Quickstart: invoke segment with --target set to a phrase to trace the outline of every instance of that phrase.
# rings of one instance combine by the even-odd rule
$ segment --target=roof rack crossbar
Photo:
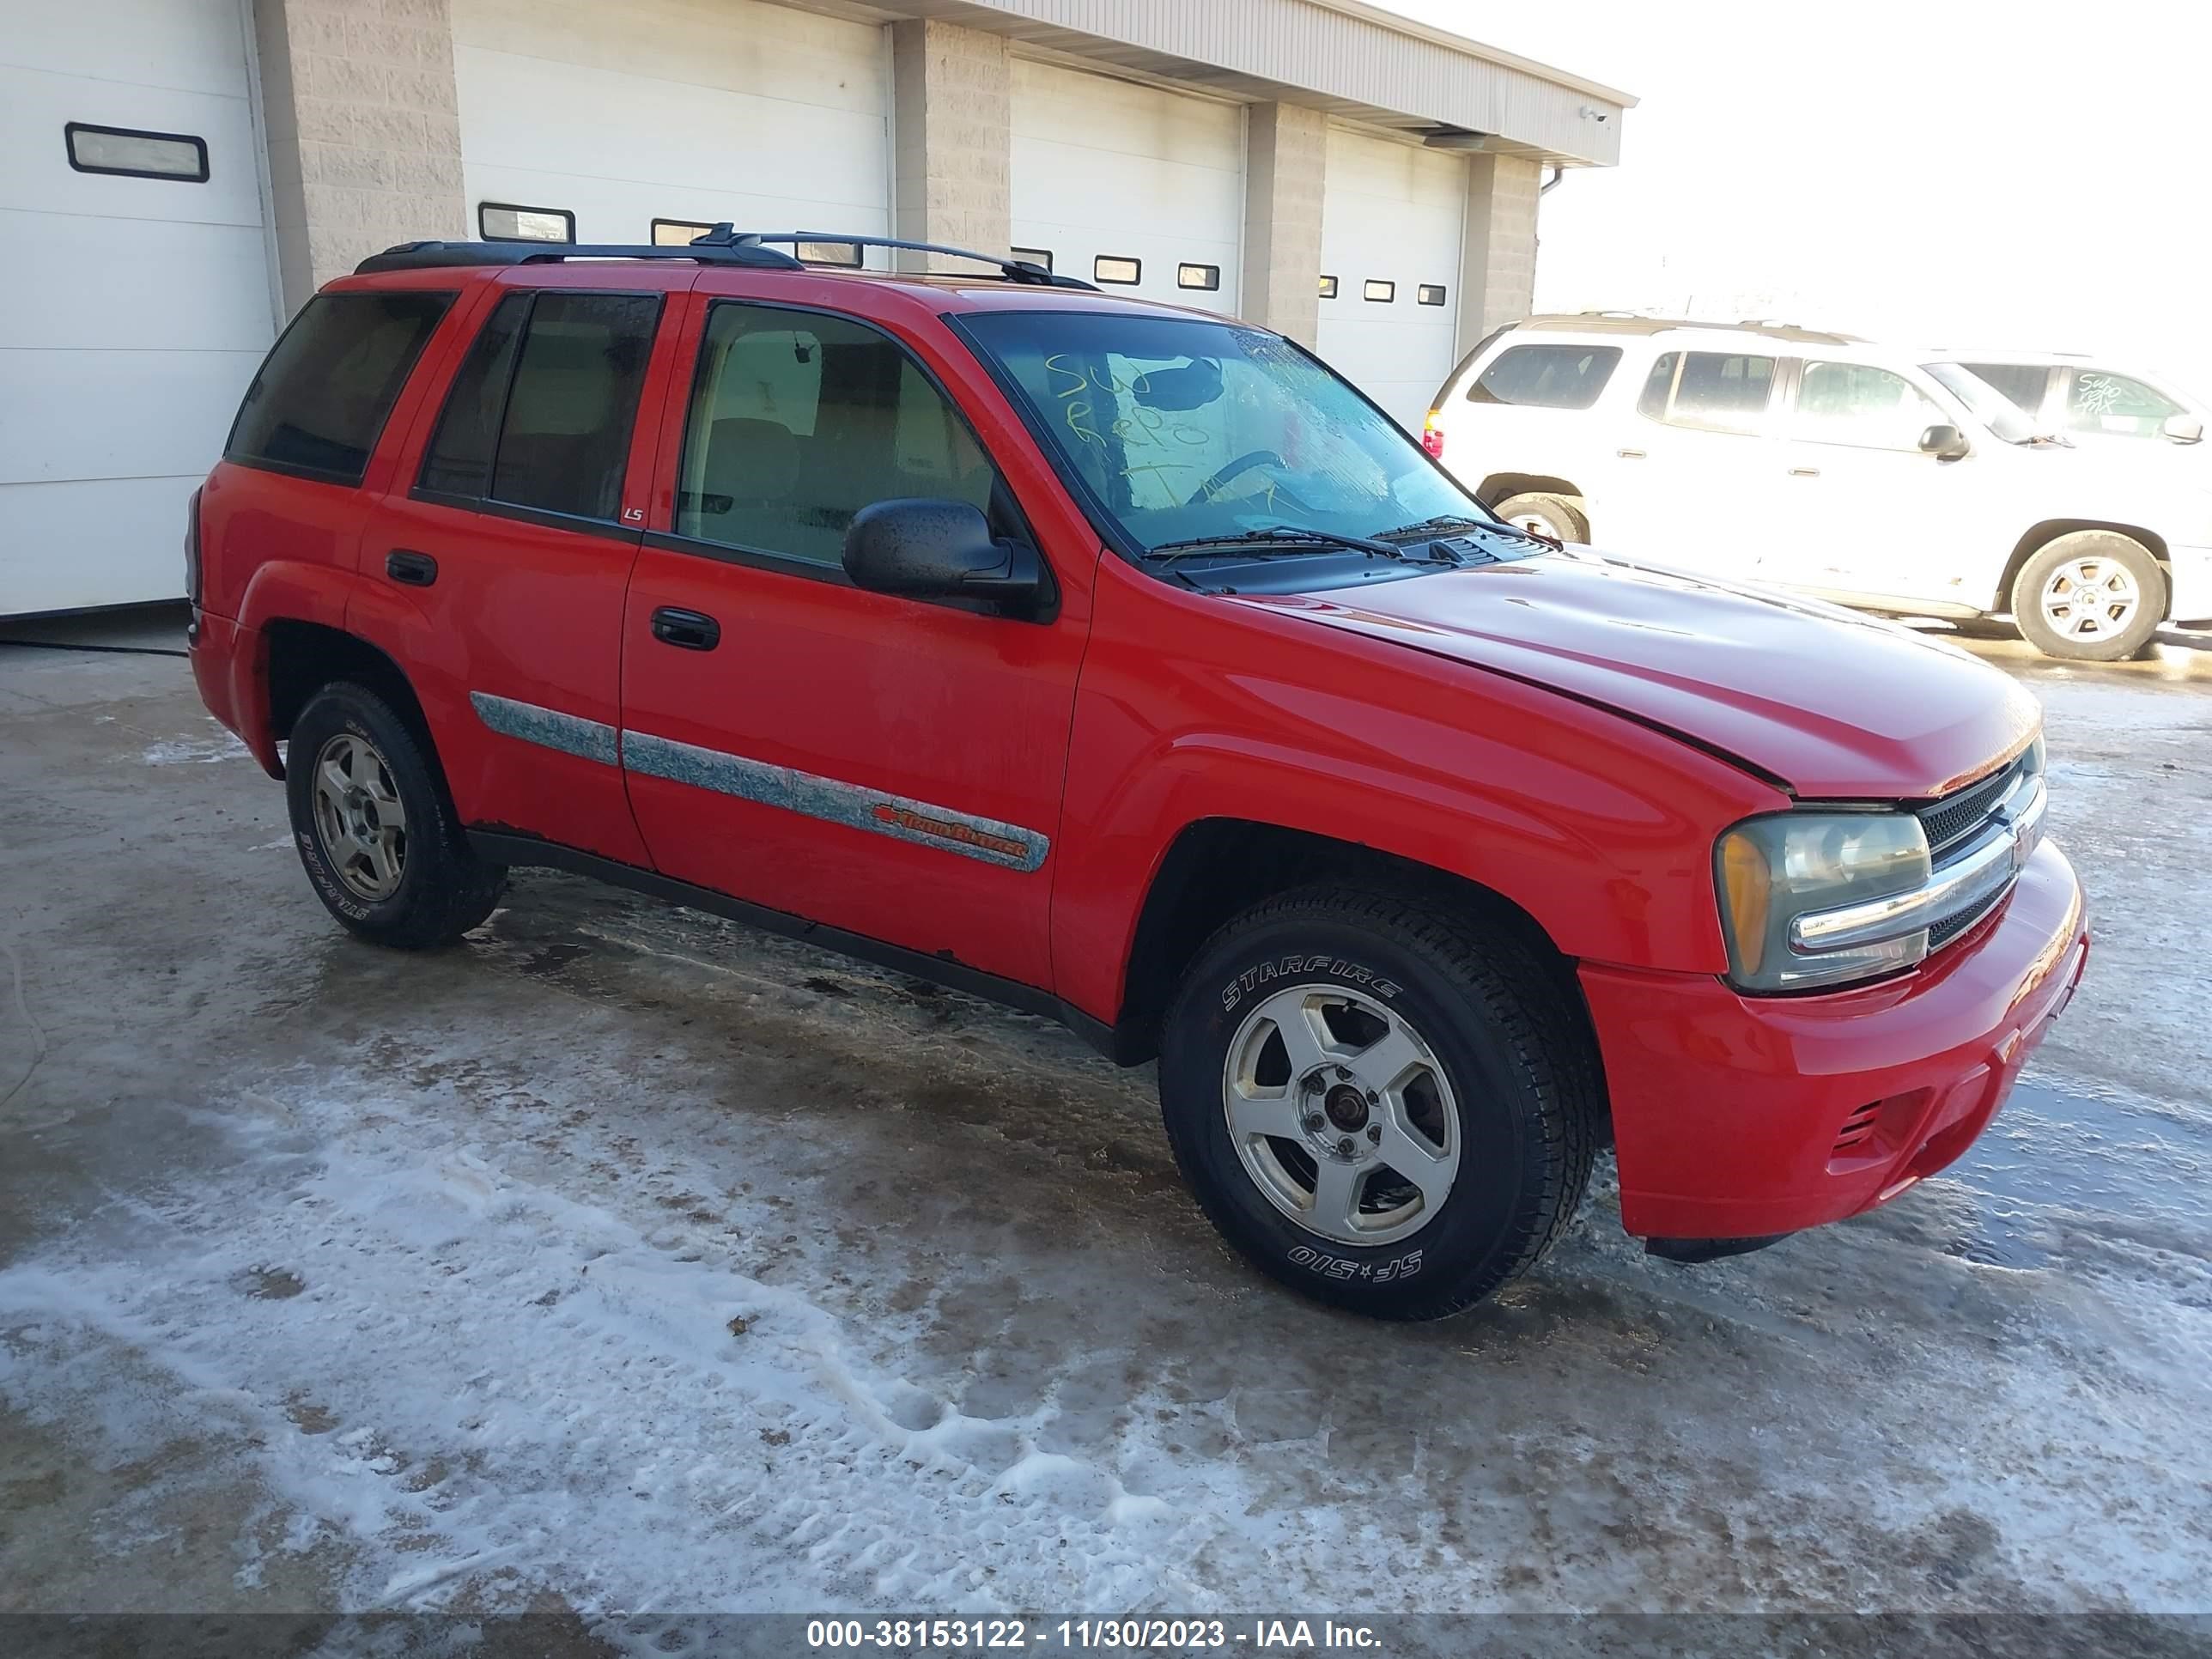
[[[361,261],[355,274],[438,268],[505,266],[590,259],[673,259],[708,264],[786,270],[802,269],[799,259],[768,247],[725,245],[600,245],[593,244],[426,240],[399,244]]]
[[[803,230],[785,232],[737,231],[727,222],[718,224],[689,246],[695,247],[759,247],[764,244],[793,244],[827,243],[848,246],[930,252],[965,258],[997,267],[1005,279],[1016,283],[1097,291],[1095,284],[1066,275],[1055,273],[1035,263],[962,247],[903,239],[867,236],[834,232]]]

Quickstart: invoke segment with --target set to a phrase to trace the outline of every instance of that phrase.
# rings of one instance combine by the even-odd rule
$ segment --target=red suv
[[[1462,1310],[1537,1260],[1577,1208],[1598,1147],[1616,1146],[1623,1224],[1661,1255],[1700,1260],[1867,1210],[1949,1163],[1979,1133],[2081,973],[2088,945],[2075,874],[2047,840],[2039,708],[2017,685],[1954,649],[1849,613],[1564,547],[1497,520],[1360,393],[1297,344],[1233,319],[1106,296],[1032,265],[984,258],[977,276],[895,276],[804,264],[767,238],[723,232],[684,249],[417,243],[378,256],[312,300],[270,353],[191,514],[192,665],[204,700],[286,789],[312,884],[343,926],[379,944],[434,948],[484,921],[514,865],[578,870],[1060,1018],[1124,1064],[1157,1057],[1165,1130],[1199,1201],[1259,1268],[1323,1298],[1391,1319]]]

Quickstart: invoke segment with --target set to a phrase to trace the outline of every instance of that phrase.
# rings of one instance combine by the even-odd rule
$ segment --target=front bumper
[[[1821,996],[1744,997],[1717,978],[1584,965],[1580,973],[1609,1080],[1625,1229],[1637,1237],[1684,1240],[1747,1239],[1796,1231],[1849,1217],[1885,1201],[1955,1160],[1992,1119],[2026,1059],[2079,983],[2088,946],[2081,890],[2070,865],[2048,842],[2032,854],[2010,894],[1994,913],[1914,973],[1875,986]]]
[[[2168,548],[2167,562],[2169,586],[2168,619],[2179,623],[2199,625],[2212,623],[2212,547],[2174,545]]]

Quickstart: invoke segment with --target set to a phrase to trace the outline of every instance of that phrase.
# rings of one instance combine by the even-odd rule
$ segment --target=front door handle
[[[710,616],[690,610],[674,607],[660,607],[652,613],[650,629],[654,638],[666,644],[691,650],[711,651],[718,645],[720,635],[720,623]]]
[[[1793,467],[1789,470],[1789,476],[1798,477],[1816,477],[1820,476],[1818,468],[1806,467]]]
[[[1621,448],[1617,451],[1617,455],[1623,459],[1645,459],[1646,452],[1635,448]]]
[[[430,556],[410,549],[392,549],[387,555],[386,568],[389,579],[402,584],[418,586],[428,586],[435,582],[438,572],[437,561]]]

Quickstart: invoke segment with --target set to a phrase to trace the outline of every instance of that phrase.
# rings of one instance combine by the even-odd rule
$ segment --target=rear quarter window
[[[325,294],[313,298],[273,347],[246,394],[227,442],[226,460],[349,484],[359,483],[387,418],[422,350],[456,297],[452,292],[409,290]]]
[[[1466,394],[1471,403],[1574,410],[1589,409],[1602,392],[1622,355],[1619,347],[1563,344],[1523,344],[1508,349],[1489,365]]]

